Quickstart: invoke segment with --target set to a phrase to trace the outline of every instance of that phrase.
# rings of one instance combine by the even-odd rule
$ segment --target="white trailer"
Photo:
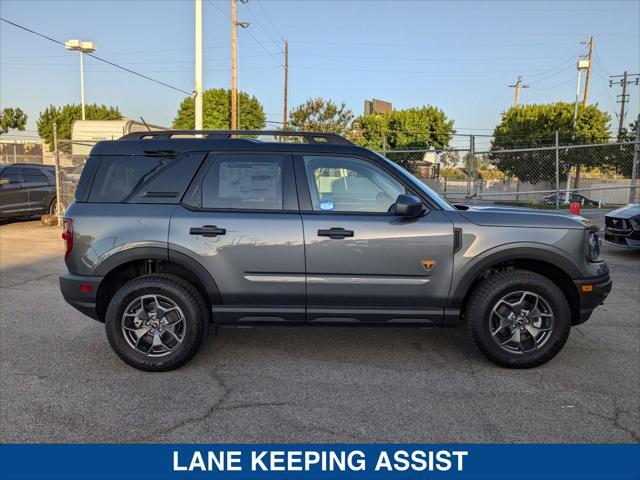
[[[150,124],[146,125],[141,122],[124,118],[120,120],[77,120],[73,122],[72,129],[72,155],[87,155],[96,142],[102,140],[112,140],[117,139],[128,133],[146,131],[150,128],[152,130],[169,130],[169,128]]]

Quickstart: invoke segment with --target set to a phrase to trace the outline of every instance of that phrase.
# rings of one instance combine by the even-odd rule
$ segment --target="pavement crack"
[[[5,285],[0,286],[0,288],[13,288],[24,285],[30,282],[43,279],[50,276],[57,275],[58,275],[57,271],[52,273],[48,273],[35,277],[26,280],[11,284]]]
[[[621,414],[625,413],[630,414],[631,412],[623,410],[616,405],[614,408],[613,416],[610,416],[594,412],[589,410],[584,411],[588,414],[597,417],[610,422],[612,426],[619,430],[623,431],[629,434],[636,443],[640,443],[640,435],[633,430],[623,425],[620,421]]]
[[[185,426],[205,420],[211,416],[217,411],[221,409],[221,405],[226,401],[232,388],[227,386],[220,376],[216,375],[211,375],[212,379],[217,382],[223,391],[222,395],[214,402],[210,405],[202,415],[186,418],[175,424],[157,431],[150,435],[142,437],[142,440],[145,440],[160,436],[168,435]]]

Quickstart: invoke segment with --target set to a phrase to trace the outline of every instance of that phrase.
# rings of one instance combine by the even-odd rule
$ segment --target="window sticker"
[[[320,202],[319,206],[320,210],[325,211],[330,211],[335,209],[335,203],[330,200],[324,200]]]

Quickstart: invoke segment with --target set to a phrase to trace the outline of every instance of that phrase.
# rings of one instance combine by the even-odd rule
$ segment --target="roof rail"
[[[118,140],[170,139],[176,137],[192,136],[197,138],[210,139],[230,139],[237,135],[262,136],[287,137],[296,137],[303,138],[307,143],[314,144],[328,144],[355,145],[345,138],[337,134],[331,133],[299,131],[261,130],[167,130],[165,131],[151,131],[133,132],[123,136]]]

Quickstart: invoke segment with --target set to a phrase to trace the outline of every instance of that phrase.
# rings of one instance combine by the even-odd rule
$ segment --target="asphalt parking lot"
[[[57,273],[64,269],[59,228],[42,226],[38,220],[0,225],[0,442],[508,442],[640,442],[640,253],[603,248],[604,256],[611,268],[614,284],[612,293],[588,323],[573,329],[565,349],[550,363],[534,370],[512,371],[493,366],[468,343],[463,327],[455,330],[302,328],[254,328],[221,330],[216,338],[211,334],[195,359],[177,371],[158,374],[142,373],[123,364],[110,349],[101,324],[83,316],[63,301],[58,286]],[[602,222],[603,214],[597,213],[594,220]]]

